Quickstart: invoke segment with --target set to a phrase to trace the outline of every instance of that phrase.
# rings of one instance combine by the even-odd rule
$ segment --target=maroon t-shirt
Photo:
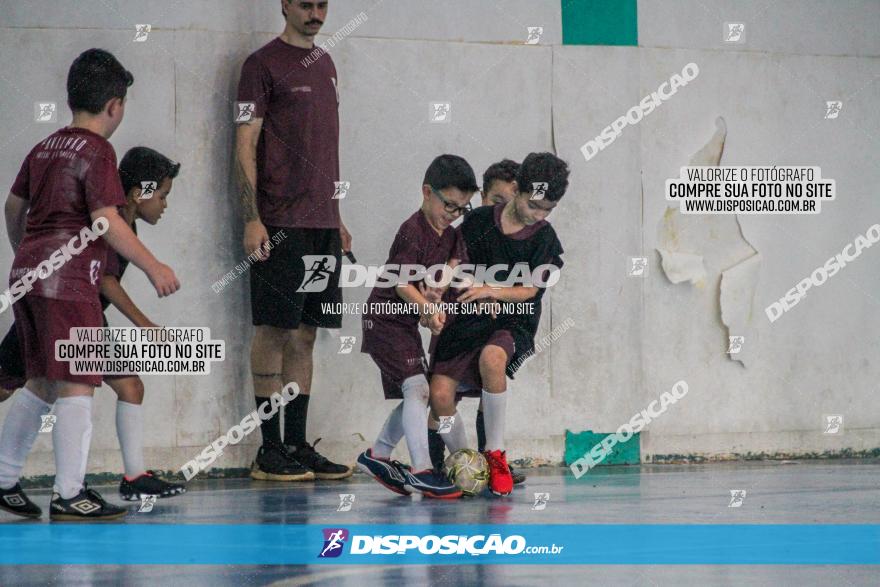
[[[81,247],[80,230],[92,226],[91,211],[110,206],[122,206],[126,202],[118,173],[115,151],[106,139],[86,129],[66,127],[59,130],[35,146],[27,156],[11,189],[13,194],[29,201],[25,234],[16,253],[10,276],[10,285],[33,269],[76,236],[75,248]],[[47,277],[34,281],[30,294],[51,299],[86,302],[98,302],[100,279],[104,269],[108,246],[103,238],[98,238]]]
[[[276,38],[252,54],[244,63],[238,89],[238,102],[254,102],[254,118],[263,118],[262,129],[257,148],[257,207],[262,222],[269,226],[300,228],[340,228],[338,199],[332,199],[339,176],[339,162],[338,149],[339,135],[337,74],[332,59],[326,53],[304,66],[303,61],[315,50],[295,47]]]
[[[422,265],[426,268],[447,263],[451,258],[459,258],[464,253],[463,246],[457,231],[449,225],[440,235],[429,224],[423,212],[419,210],[411,216],[401,225],[391,246],[386,264],[415,264]],[[421,339],[418,333],[419,314],[415,313],[375,313],[370,311],[370,305],[383,303],[407,304],[398,294],[396,288],[392,287],[374,287],[367,301],[367,310],[363,315],[365,328],[361,352],[383,352],[379,349],[394,350],[409,345],[415,340],[421,349]],[[418,286],[417,282],[412,284]]]

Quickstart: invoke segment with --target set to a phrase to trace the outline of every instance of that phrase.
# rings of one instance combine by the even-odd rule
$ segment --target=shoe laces
[[[105,500],[94,490],[88,487],[88,486],[85,482],[83,485],[83,490],[90,499],[97,502],[102,506],[105,506],[106,504]]]
[[[321,438],[317,438],[312,445],[306,442],[296,448],[295,457],[299,455],[301,452],[305,452],[305,457],[313,460],[318,463],[323,463],[328,461],[325,457],[317,452],[314,447],[320,442]]]
[[[493,473],[500,474],[509,473],[509,467],[506,462],[505,454],[500,451],[486,451],[486,457],[489,465]]]

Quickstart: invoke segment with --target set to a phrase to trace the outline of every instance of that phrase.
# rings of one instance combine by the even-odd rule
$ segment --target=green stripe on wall
[[[562,8],[563,45],[623,45],[638,46],[637,10],[637,0],[560,0]]]

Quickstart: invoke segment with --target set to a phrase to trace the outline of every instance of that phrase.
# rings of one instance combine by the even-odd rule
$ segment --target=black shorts
[[[24,386],[27,380],[24,359],[15,324],[13,324],[0,345],[0,387],[7,389],[17,389]]]
[[[266,226],[272,247],[268,261],[255,261],[250,270],[252,322],[256,326],[264,325],[286,329],[297,329],[300,323],[321,328],[341,328],[342,314],[325,310],[321,304],[342,304],[342,293],[339,284],[341,269],[341,242],[339,229],[282,228]]]

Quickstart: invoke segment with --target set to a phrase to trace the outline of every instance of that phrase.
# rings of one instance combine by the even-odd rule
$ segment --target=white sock
[[[39,432],[42,422],[41,416],[49,414],[52,406],[41,399],[27,388],[22,388],[15,394],[3,425],[2,433],[0,433],[0,488],[9,489],[17,483],[29,452]]]
[[[461,449],[468,448],[468,444],[464,424],[459,412],[456,411],[453,415],[454,418],[452,426],[449,432],[441,434],[440,435],[451,454]]]
[[[92,396],[74,396],[59,398],[55,404],[55,413],[57,417],[53,431],[53,445],[55,456],[56,475],[53,490],[64,499],[70,499],[82,491],[92,431]]]
[[[411,460],[412,470],[416,472],[432,468],[429,449],[427,428],[428,424],[428,413],[429,383],[423,374],[405,379],[402,385],[402,389],[404,397],[403,406],[403,427]]]
[[[483,389],[482,395],[484,423],[486,438],[486,443],[485,448],[487,451],[496,450],[505,450],[504,443],[506,419],[506,392],[496,393],[489,393]]]
[[[379,458],[389,459],[394,449],[400,440],[404,436],[403,421],[403,402],[400,402],[396,407],[389,415],[384,424],[383,427],[372,448],[372,456]]]
[[[117,434],[122,454],[124,464],[125,476],[131,480],[145,473],[145,469],[143,457],[143,414],[142,405],[117,400],[116,421]]]

